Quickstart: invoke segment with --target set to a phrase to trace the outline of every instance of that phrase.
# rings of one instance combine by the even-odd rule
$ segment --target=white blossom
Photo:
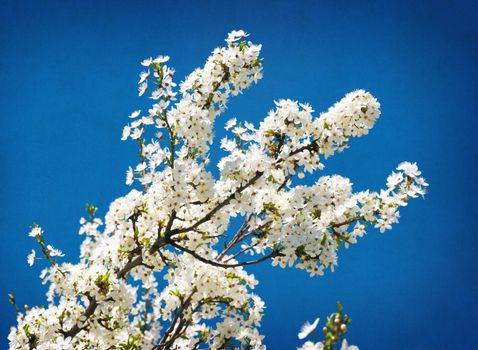
[[[35,238],[40,237],[42,234],[42,229],[38,226],[34,226],[31,231],[30,231],[28,235]]]
[[[28,255],[27,260],[29,266],[32,266],[33,265],[36,258],[36,254],[35,250],[32,249],[31,253]]]
[[[134,110],[136,111],[132,112],[130,116],[129,117],[129,118],[134,119],[135,119],[140,115],[141,111],[142,110]]]
[[[149,58],[145,59],[141,62],[141,66],[142,65],[146,67],[148,67],[152,64],[152,60],[153,61],[151,57]]]
[[[56,249],[50,245],[47,245],[47,249],[50,255],[50,256],[54,257],[56,256],[61,257],[65,256],[64,255],[60,250]]]
[[[149,69],[148,71],[144,71],[139,74],[139,78],[140,78],[138,82],[138,84],[142,84],[144,82],[149,78],[150,73]]]
[[[148,88],[148,84],[145,82],[144,82],[140,84],[138,88],[138,95],[141,96],[145,93]]]
[[[168,56],[167,56],[160,55],[156,57],[152,62],[152,63],[161,64],[166,62],[169,61],[170,57]]]
[[[126,179],[126,183],[127,185],[131,185],[133,183],[134,179],[134,173],[131,167],[129,167],[127,171]]]
[[[228,39],[227,37],[226,42],[230,43],[246,37],[250,35],[245,32],[246,31],[240,30],[234,30],[228,34]]]
[[[33,342],[37,349],[185,349],[199,348],[220,349],[231,343],[237,348],[266,349],[260,327],[265,307],[264,303],[254,290],[259,281],[246,269],[250,265],[269,262],[274,266],[299,268],[312,276],[320,276],[337,268],[339,247],[357,244],[369,227],[384,232],[399,222],[400,207],[408,205],[410,199],[425,195],[427,185],[415,163],[402,162],[389,177],[383,190],[354,192],[351,180],[340,175],[316,176],[316,181],[307,185],[297,184],[298,180],[323,170],[327,158],[348,148],[353,138],[366,135],[380,117],[380,104],[371,93],[358,89],[347,94],[325,112],[314,115],[314,108],[308,103],[285,99],[275,101],[270,112],[257,125],[234,118],[225,123],[227,134],[219,143],[225,154],[217,163],[218,176],[209,163],[216,119],[225,112],[230,98],[239,94],[262,78],[261,46],[248,41],[249,34],[241,30],[229,33],[225,46],[214,49],[204,65],[188,75],[178,87],[174,80],[175,71],[167,65],[170,56],[158,56],[140,62],[148,70],[140,72],[139,95],[149,94],[151,105],[142,117],[140,110],[134,110],[123,130],[121,140],[131,139],[139,148],[139,160],[126,171],[126,185],[132,185],[129,191],[111,203],[103,220],[95,216],[96,208],[89,206],[89,217],[81,219],[79,233],[84,236],[78,263],[57,263],[51,258],[65,255],[45,242],[41,228],[35,225],[28,235],[36,238],[50,266],[42,271],[41,278],[48,287],[46,307],[34,307],[18,314],[17,325],[9,333],[9,349],[28,349]],[[305,323],[298,336],[302,340],[317,328],[319,318],[311,324]],[[324,343],[307,341],[299,350],[323,349]],[[37,258],[33,249],[27,260],[30,266]],[[358,349],[344,341],[341,349]],[[243,222],[236,230],[232,218]]]
[[[342,341],[341,350],[358,350],[360,349],[356,346],[352,345],[348,345],[348,343],[346,339],[345,339]]]
[[[322,342],[313,343],[312,341],[307,341],[300,347],[296,349],[301,350],[321,350],[325,347],[324,346]]]
[[[319,321],[319,318],[315,318],[317,319],[311,324],[307,321],[301,328],[300,332],[298,333],[298,337],[299,339],[303,339],[313,332],[317,326]]]

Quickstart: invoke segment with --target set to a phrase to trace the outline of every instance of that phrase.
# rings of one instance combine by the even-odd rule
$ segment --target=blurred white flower
[[[27,258],[27,261],[30,267],[31,266],[33,265],[36,258],[36,252],[32,249],[31,253],[29,254]]]
[[[298,337],[299,339],[303,339],[313,332],[317,326],[319,322],[319,318],[317,318],[311,325],[307,320],[306,322],[301,328],[300,332],[298,333]]]

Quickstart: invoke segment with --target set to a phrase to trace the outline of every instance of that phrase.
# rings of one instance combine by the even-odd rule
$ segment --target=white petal
[[[313,332],[317,326],[319,321],[319,318],[318,318],[311,324],[310,325],[308,321],[302,326],[301,330],[298,335],[299,340],[300,339],[303,339]]]

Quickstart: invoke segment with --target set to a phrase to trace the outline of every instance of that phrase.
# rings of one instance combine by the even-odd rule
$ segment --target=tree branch
[[[196,289],[193,289],[192,293],[187,297],[185,301],[181,302],[181,304],[177,311],[176,311],[172,321],[167,330],[163,336],[161,342],[157,345],[153,347],[153,350],[165,349],[169,349],[171,345],[175,339],[174,334],[170,339],[170,336],[173,331],[177,332],[176,325],[179,320],[182,319],[184,310],[190,305],[192,298],[196,291]]]
[[[226,245],[224,249],[218,256],[216,260],[220,262],[223,258],[232,247],[236,244],[238,240],[241,236],[247,229],[249,227],[248,223],[249,223],[253,215],[253,213],[251,213],[244,221],[240,228],[233,237],[231,241]]]
[[[217,261],[207,259],[201,256],[195,252],[189,249],[174,242],[170,242],[171,245],[178,249],[191,255],[200,261],[207,264],[218,267],[226,268],[243,266],[256,264],[274,257],[283,255],[277,250],[274,250],[269,254],[259,259],[251,261],[246,261],[238,263],[230,264],[221,263]]]
[[[258,170],[255,175],[244,185],[239,186],[234,192],[229,195],[226,199],[219,203],[212,209],[201,219],[197,221],[197,222],[190,226],[185,228],[177,229],[171,231],[171,236],[174,235],[190,231],[196,228],[202,224],[208,221],[221,209],[225,206],[229,204],[231,200],[235,197],[235,195],[241,193],[247,188],[254,184],[264,173]]]
[[[90,296],[91,295],[87,295],[87,296],[89,303],[83,315],[84,316],[88,319],[95,311],[98,305],[98,304],[95,298]],[[80,331],[84,329],[84,327],[79,327],[77,323],[75,325],[68,330],[69,331],[64,331],[60,330],[60,332],[65,338],[70,337],[72,338],[77,335]]]

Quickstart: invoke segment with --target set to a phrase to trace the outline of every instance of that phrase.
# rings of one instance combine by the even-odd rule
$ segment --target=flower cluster
[[[337,312],[334,313],[327,317],[326,325],[322,329],[324,336],[324,340],[315,342],[311,340],[307,340],[298,350],[329,350],[336,349],[336,345],[340,345],[340,350],[359,350],[358,346],[349,346],[347,341],[345,338],[351,319],[343,313],[343,308],[341,304],[337,302]],[[314,336],[315,330],[319,322],[319,317],[311,324],[307,321],[302,327],[298,335],[299,340],[310,336]]]
[[[167,65],[168,55],[142,61],[145,70],[140,73],[139,95],[149,94],[153,102],[148,112],[134,111],[123,131],[122,140],[135,140],[139,148],[139,163],[128,169],[126,183],[135,187],[125,195],[113,201],[103,220],[96,217],[96,207],[87,204],[88,217],[80,219],[80,234],[84,235],[79,262],[75,264],[56,262],[63,254],[45,242],[42,229],[35,225],[30,233],[40,245],[43,255],[50,264],[41,274],[44,283],[49,285],[47,306],[30,308],[18,314],[18,325],[9,333],[10,349],[184,349],[265,348],[259,329],[265,304],[253,291],[258,281],[244,269],[250,265],[269,261],[274,265],[296,267],[313,275],[320,275],[337,264],[339,247],[356,243],[365,233],[366,226],[373,226],[383,232],[399,221],[399,209],[411,199],[425,194],[426,183],[415,164],[403,162],[387,180],[386,188],[379,192],[365,191],[354,193],[349,179],[337,175],[320,177],[313,185],[298,184],[305,176],[323,169],[326,158],[347,148],[352,137],[359,137],[368,133],[380,115],[380,104],[369,92],[358,90],[349,93],[326,112],[314,117],[311,105],[290,100],[279,100],[258,126],[233,119],[226,123],[228,134],[219,144],[227,153],[217,164],[220,175],[215,177],[209,167],[208,151],[213,139],[213,125],[217,117],[223,112],[230,97],[238,94],[262,77],[261,46],[248,41],[245,31],[232,31],[227,38],[225,47],[215,49],[202,68],[195,69],[178,87],[173,80],[174,70]],[[325,344],[308,342],[301,349],[320,349]],[[34,250],[28,257],[29,265],[39,258]]]

